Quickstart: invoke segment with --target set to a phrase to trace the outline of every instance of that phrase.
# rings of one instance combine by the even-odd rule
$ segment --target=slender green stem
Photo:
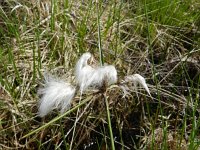
[[[56,7],[56,1],[55,0],[51,0],[51,13],[52,11],[51,16],[51,30],[52,32],[55,28],[55,21]]]
[[[121,47],[120,41],[119,43],[120,33],[119,29],[120,27],[120,21],[121,17],[120,19],[121,15],[120,17],[122,7],[122,3],[124,2],[120,1],[120,5],[116,13],[117,13],[117,20],[116,18],[117,24],[117,32],[115,32],[116,36],[115,41],[115,58],[117,58],[118,49],[118,45],[120,45]]]
[[[106,106],[107,116],[108,121],[108,125],[110,136],[111,142],[112,150],[115,150],[114,140],[113,135],[111,122],[110,115],[109,106],[106,95],[104,94],[106,93],[103,94]]]
[[[160,93],[158,89],[160,87],[158,87],[159,85],[158,80],[155,74],[156,74],[156,69],[154,63],[154,54],[153,54],[154,52],[151,46],[151,40],[150,31],[149,20],[148,11],[147,2],[146,4],[147,0],[145,0],[144,6],[145,8],[146,23],[147,25],[147,39],[148,45],[147,49],[148,55],[150,51],[152,63],[152,73],[155,83],[158,95],[158,96],[160,111],[161,116],[163,116],[163,111],[160,98]],[[154,143],[155,141],[154,128],[152,128],[153,135],[152,140],[153,138],[151,146],[153,148],[155,143]],[[163,130],[165,127],[164,121],[163,117],[161,118],[163,123],[162,126]],[[163,141],[163,143],[165,142],[167,141]],[[164,130],[162,131],[164,132]],[[164,134],[166,133],[162,133]]]
[[[147,33],[148,39],[147,37],[148,47],[148,52],[150,49],[151,42],[150,39],[150,30],[149,25],[148,12],[147,7],[146,0],[145,1],[145,13],[146,19],[147,29]]]
[[[102,67],[104,65],[103,54],[102,47],[101,38],[101,34],[100,19],[100,14],[99,10],[100,12],[99,7],[99,2],[97,2],[97,18],[98,32],[98,45],[100,57],[100,63]]]

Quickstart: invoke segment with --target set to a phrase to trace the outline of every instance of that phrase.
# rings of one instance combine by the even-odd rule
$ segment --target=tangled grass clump
[[[154,0],[130,1],[80,1],[51,0],[29,1],[19,0],[15,1],[5,0],[0,2],[0,115],[0,148],[6,149],[110,149],[114,145],[115,149],[199,149],[199,113],[200,107],[199,102],[200,68],[199,64],[200,58],[199,26],[200,18],[198,9],[199,5],[198,0],[181,1],[177,0],[169,1],[165,0],[159,1]],[[74,67],[79,57],[87,51],[91,52],[95,58],[116,66],[118,81],[124,81],[102,88],[86,90],[81,94],[77,92],[71,102],[71,107],[62,114],[56,110],[42,118],[38,117],[38,97],[37,93],[43,77],[43,72],[47,71],[66,82],[75,82]],[[125,75],[130,78],[134,73],[145,77],[151,96],[140,88],[135,92],[133,83],[126,84]],[[103,55],[98,55],[100,50]]]

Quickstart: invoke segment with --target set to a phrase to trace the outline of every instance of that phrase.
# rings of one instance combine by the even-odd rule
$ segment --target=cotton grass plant
[[[57,78],[55,78],[48,74],[44,75],[45,80],[44,87],[39,89],[38,93],[41,98],[39,102],[39,114],[42,118],[43,117],[49,113],[51,111],[56,108],[56,109],[60,109],[61,113],[62,113],[68,109],[69,109],[72,100],[74,96],[77,89],[71,85],[71,84]],[[92,66],[88,64],[88,60],[92,58],[92,54],[88,52],[83,54],[77,62],[76,66],[75,67],[75,75],[76,83],[78,84],[77,88],[79,88],[81,94],[88,89],[96,88],[97,89],[101,89],[102,86],[109,86],[117,83],[117,71],[113,65],[97,66],[92,67]],[[148,93],[150,95],[151,95],[148,87],[145,80],[142,76],[138,74],[134,74],[134,75],[125,76],[125,80],[121,82],[124,84],[128,84],[130,83],[134,85],[134,90],[137,90],[137,85],[139,84],[143,86]],[[128,92],[124,90],[127,89],[127,85],[122,86],[121,84],[121,88],[123,89],[124,94]]]
[[[75,67],[75,75],[76,83],[79,85],[77,86],[80,90],[81,95],[88,89],[94,88],[102,90],[101,92],[104,98],[106,106],[109,128],[111,140],[112,149],[115,150],[113,135],[111,122],[110,117],[109,105],[105,93],[104,89],[111,85],[117,83],[117,71],[114,66],[110,65],[100,66],[95,66],[93,67],[88,64],[89,59],[93,58],[92,57],[91,53],[88,52],[83,54],[77,62],[76,66]],[[39,114],[42,118],[43,117],[49,113],[49,112],[55,108],[60,109],[61,113],[63,113],[68,109],[69,109],[71,102],[77,89],[76,89],[69,84],[61,80],[56,80],[48,75],[45,75],[45,83],[44,88],[39,89],[38,93],[42,96],[39,102]],[[135,74],[131,76],[126,76],[124,80],[125,80],[126,83],[132,82],[134,85],[135,90],[137,90],[137,85],[138,83],[142,85],[147,91],[150,96],[150,92],[148,88],[144,78],[140,75],[139,74]],[[71,147],[73,142],[73,137],[72,139],[71,144],[70,148]],[[76,128],[76,124],[78,120],[76,120],[75,122],[75,126]],[[73,136],[74,136],[75,128],[74,128],[73,132]],[[105,86],[103,90],[102,87]],[[123,89],[124,89],[122,85],[121,87]]]
[[[112,149],[114,150],[115,148],[111,122],[110,116],[109,105],[107,100],[106,89],[109,86],[117,83],[117,71],[113,65],[97,66],[92,66],[88,64],[89,59],[93,58],[92,57],[91,53],[88,52],[83,54],[77,62],[76,66],[75,67],[75,74],[76,84],[78,84],[77,88],[79,88],[81,96],[86,90],[88,90],[94,88],[99,89],[105,101],[108,121],[108,125],[110,134]],[[38,93],[42,96],[39,102],[39,114],[42,118],[43,117],[49,113],[49,112],[55,108],[60,109],[61,113],[65,113],[63,112],[70,108],[69,107],[77,89],[76,89],[71,85],[70,84],[58,79],[57,80],[49,76],[50,75],[45,75],[45,84],[43,88],[39,89]],[[124,80],[126,84],[130,82],[135,85],[134,86],[134,90],[137,90],[137,84],[139,83],[145,88],[150,96],[150,92],[144,78],[139,74],[135,74],[131,76],[126,76]],[[75,127],[74,127],[72,140],[70,146],[71,147],[73,143],[73,139],[75,132],[75,128],[78,120],[76,115]],[[125,95],[126,90],[124,90],[125,88],[128,89],[126,85],[120,86],[123,90]]]
[[[199,87],[200,83],[199,74],[199,0],[190,0],[186,1],[174,0],[119,1],[68,1],[64,0],[26,1],[11,1],[5,0],[0,2],[0,85],[0,149],[109,149],[114,144],[115,149],[190,149],[195,150],[199,149]],[[75,66],[80,56],[89,50],[95,58],[114,66],[117,73],[117,82],[110,86],[103,83],[102,88],[99,83],[92,84],[83,90],[81,95],[78,81],[74,78]],[[58,113],[63,109],[55,102],[50,108],[44,118],[38,117],[38,106],[43,94],[37,95],[38,87],[45,91],[49,87],[44,79],[44,86],[41,85],[44,70],[49,70],[54,76],[52,80],[67,89],[68,85],[76,90],[75,94],[63,113]],[[125,76],[131,76],[136,73],[141,74],[148,86],[151,95],[150,97],[147,90],[135,89],[133,81],[125,82]],[[95,70],[102,67],[91,63],[92,56],[86,64]],[[145,88],[138,82],[137,88],[141,87]],[[63,102],[60,96],[59,105]],[[123,93],[122,86],[127,93]],[[98,51],[103,52],[99,56]],[[60,95],[68,95],[66,92]]]

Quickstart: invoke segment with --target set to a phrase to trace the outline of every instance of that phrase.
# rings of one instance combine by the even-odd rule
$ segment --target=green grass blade
[[[111,143],[112,149],[113,150],[115,150],[114,140],[113,135],[111,122],[110,115],[109,106],[106,95],[104,93],[103,97],[104,95],[104,98],[106,106],[107,117],[108,121],[108,125],[110,136]]]
[[[59,120],[65,116],[69,114],[77,109],[86,103],[91,100],[92,96],[88,97],[83,101],[82,102],[71,109],[63,114],[55,118],[49,122],[40,127],[33,131],[32,131],[29,133],[23,136],[21,139],[23,139],[35,133],[36,133],[49,126],[53,123]]]
[[[99,3],[101,2],[97,2],[97,18],[98,32],[98,47],[99,49],[100,63],[102,67],[104,64],[103,53],[101,39],[101,32],[100,17],[100,9],[99,11],[100,4]]]

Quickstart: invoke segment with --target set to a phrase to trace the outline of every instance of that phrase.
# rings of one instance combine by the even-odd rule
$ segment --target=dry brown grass
[[[194,139],[198,142],[200,137],[199,132],[199,100],[200,48],[199,42],[200,32],[198,27],[199,16],[194,22],[190,22],[183,26],[168,25],[157,22],[152,19],[150,26],[150,36],[152,43],[151,47],[153,54],[148,48],[145,15],[140,13],[141,9],[137,11],[138,2],[112,2],[106,1],[101,3],[103,12],[101,19],[102,47],[106,63],[115,64],[118,71],[119,80],[121,80],[127,75],[138,73],[146,77],[153,98],[149,97],[143,90],[139,90],[139,98],[133,90],[130,95],[122,99],[123,94],[117,84],[108,88],[106,94],[108,98],[112,125],[115,141],[116,149],[144,149],[149,147],[149,143],[155,143],[162,147],[163,135],[163,128],[167,130],[167,135],[165,140],[169,149],[176,149],[177,143],[183,145],[182,149],[187,149],[191,143],[190,136],[194,129],[196,130]],[[37,117],[37,104],[38,100],[37,91],[38,87],[42,84],[42,73],[47,70],[56,75],[67,80],[73,81],[74,65],[80,54],[86,51],[92,52],[97,60],[99,59],[98,48],[98,39],[96,2],[92,1],[83,2],[79,1],[69,1],[68,7],[61,1],[55,2],[53,6],[49,0],[33,1],[23,1],[5,1],[1,2],[0,19],[1,36],[0,47],[0,148],[5,149],[68,149],[71,141],[74,122],[76,118],[77,111],[73,112],[47,127],[32,135],[22,139],[23,136],[47,123],[60,114],[55,111],[44,118]],[[107,124],[107,116],[104,101],[102,94],[95,91],[90,91],[82,96],[82,100],[91,96],[91,100],[86,104],[80,108],[78,115],[80,118],[77,124],[74,137],[73,149],[108,149],[110,145],[110,139]],[[72,108],[79,103],[80,95],[77,95],[73,101]],[[154,139],[151,134],[158,130],[162,140],[157,140],[157,134]],[[199,3],[195,1],[196,5],[192,8],[198,7]],[[196,118],[197,119],[193,119],[193,113]],[[197,124],[194,128],[194,122]]]

